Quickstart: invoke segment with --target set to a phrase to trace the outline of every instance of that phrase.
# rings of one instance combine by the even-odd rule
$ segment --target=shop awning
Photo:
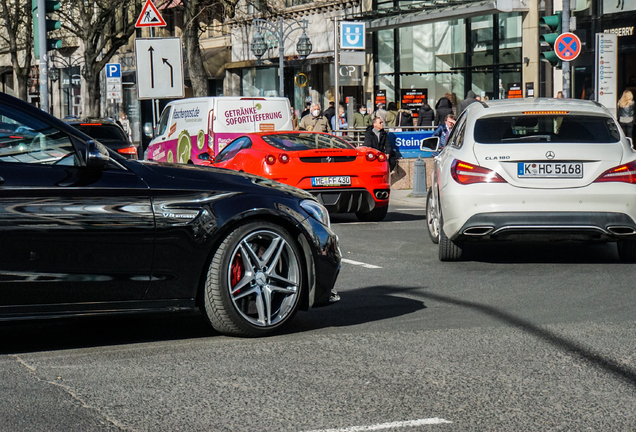
[[[484,0],[471,2],[447,2],[443,3],[437,2],[425,2],[416,6],[397,7],[384,10],[373,11],[372,16],[365,12],[358,17],[363,20],[367,19],[367,31],[377,31],[441,21],[487,15],[498,13],[515,12],[529,12],[528,2],[523,0]]]
[[[307,58],[302,60],[296,56],[286,56],[284,59],[284,66],[298,66],[302,64],[321,64],[332,63],[334,54],[332,51],[325,52],[311,53]],[[227,63],[225,66],[226,69],[235,69],[259,66],[272,66],[277,67],[279,63],[277,57],[273,58],[264,59],[258,62],[255,60],[240,61]]]

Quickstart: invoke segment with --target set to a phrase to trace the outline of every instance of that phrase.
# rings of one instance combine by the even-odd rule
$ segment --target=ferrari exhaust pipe
[[[387,191],[381,190],[375,192],[375,197],[378,199],[383,199],[381,200],[388,199],[389,195],[389,192]]]

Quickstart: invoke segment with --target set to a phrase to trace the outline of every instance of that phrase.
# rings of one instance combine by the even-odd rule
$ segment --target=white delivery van
[[[202,97],[171,101],[163,111],[156,132],[156,136],[150,143],[145,153],[145,160],[200,164],[207,164],[211,155],[215,155],[234,139],[242,134],[263,131],[282,131],[293,130],[289,99],[279,97]]]

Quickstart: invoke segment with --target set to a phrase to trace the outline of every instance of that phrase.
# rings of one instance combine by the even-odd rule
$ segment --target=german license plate
[[[583,163],[543,162],[520,162],[518,165],[518,178],[583,178]]]
[[[329,176],[327,177],[312,177],[311,181],[313,187],[330,187],[351,186],[351,180],[350,176]]]

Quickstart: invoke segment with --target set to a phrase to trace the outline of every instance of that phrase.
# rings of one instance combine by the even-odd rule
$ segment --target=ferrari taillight
[[[505,183],[505,180],[492,170],[455,159],[451,166],[451,174],[454,180],[463,185],[478,183]]]
[[[636,161],[632,161],[632,162],[612,168],[606,171],[600,176],[594,182],[624,182],[632,184],[636,184]]]
[[[278,160],[282,163],[285,164],[289,162],[290,158],[287,154],[281,153],[279,156]]]
[[[367,161],[374,161],[376,158],[376,154],[373,152],[368,152],[367,151],[366,156]]]
[[[379,153],[377,156],[377,160],[380,162],[385,162],[387,159],[386,155],[383,153]]]
[[[270,154],[265,157],[265,162],[269,165],[273,165],[276,161],[276,157],[273,155]]]

